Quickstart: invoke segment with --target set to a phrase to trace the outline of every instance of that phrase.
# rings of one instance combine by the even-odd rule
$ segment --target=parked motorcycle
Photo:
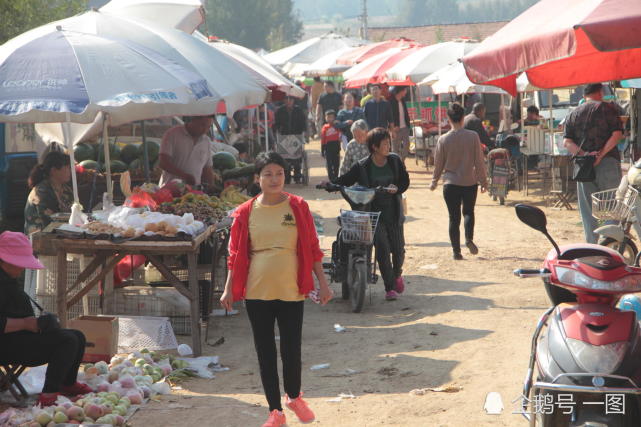
[[[548,427],[579,426],[589,427],[639,426],[641,417],[641,334],[635,312],[616,309],[616,303],[623,294],[641,292],[641,269],[627,265],[619,253],[609,248],[592,244],[576,244],[559,247],[548,233],[546,215],[536,207],[519,204],[515,207],[518,218],[527,225],[544,234],[554,247],[548,254],[540,270],[519,269],[514,272],[519,277],[542,277],[554,305],[541,316],[534,333],[528,371],[524,382],[522,413],[530,422],[530,426],[540,425]]]
[[[356,313],[362,311],[367,284],[375,284],[378,279],[375,258],[372,254],[376,229],[380,213],[366,211],[377,191],[388,191],[384,188],[375,189],[358,186],[346,187],[330,183],[317,185],[316,188],[332,192],[340,191],[341,195],[350,205],[352,210],[342,210],[338,218],[339,228],[336,239],[332,244],[331,262],[322,264],[333,282],[342,283],[342,298],[351,300],[352,311]]]

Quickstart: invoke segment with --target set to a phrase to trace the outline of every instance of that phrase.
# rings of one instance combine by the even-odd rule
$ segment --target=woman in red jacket
[[[271,414],[263,427],[279,427],[285,425],[286,420],[282,410],[278,376],[274,323],[278,321],[286,403],[287,407],[294,411],[302,423],[312,422],[315,416],[301,397],[301,345],[304,299],[314,289],[313,272],[320,283],[319,298],[324,305],[333,297],[322,268],[322,257],[312,215],[306,202],[300,197],[284,192],[285,171],[287,166],[282,157],[273,151],[258,156],[255,165],[262,193],[236,209],[230,237],[227,280],[221,302],[224,309],[231,310],[233,301],[244,300],[253,333],[263,386]]]

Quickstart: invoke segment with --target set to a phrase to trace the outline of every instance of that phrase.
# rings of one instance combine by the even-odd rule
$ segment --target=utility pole
[[[368,20],[367,5],[367,0],[362,0],[362,4],[361,27],[361,38],[364,39],[368,39],[368,23],[367,18]]]

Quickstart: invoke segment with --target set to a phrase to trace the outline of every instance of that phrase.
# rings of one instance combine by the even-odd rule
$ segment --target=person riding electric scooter
[[[545,214],[538,208],[521,204],[516,206],[516,214],[522,222],[544,234],[555,247],[548,254],[540,270],[519,269],[514,272],[518,277],[542,277],[554,305],[541,316],[534,333],[529,367],[524,384],[522,413],[530,422],[530,426],[541,425],[548,427],[580,426],[603,427],[638,427],[641,414],[641,333],[635,312],[616,309],[616,303],[623,294],[641,292],[641,269],[628,266],[618,252],[606,247],[587,243],[558,246],[547,231]],[[574,298],[576,302],[564,302],[555,289],[562,289]]]

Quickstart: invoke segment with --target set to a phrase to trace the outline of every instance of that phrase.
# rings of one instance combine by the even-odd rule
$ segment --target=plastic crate
[[[37,294],[46,295],[56,295],[57,289],[57,256],[39,256],[38,258],[45,268],[37,272]],[[81,271],[81,260],[78,258],[73,258],[71,261],[67,260],[67,288],[74,284]],[[99,291],[99,287],[95,286],[89,291],[89,295],[98,295]],[[84,257],[82,264],[86,266],[91,262],[91,257]],[[88,279],[89,280],[98,274],[98,270]],[[81,289],[82,285],[76,289],[76,292]]]

